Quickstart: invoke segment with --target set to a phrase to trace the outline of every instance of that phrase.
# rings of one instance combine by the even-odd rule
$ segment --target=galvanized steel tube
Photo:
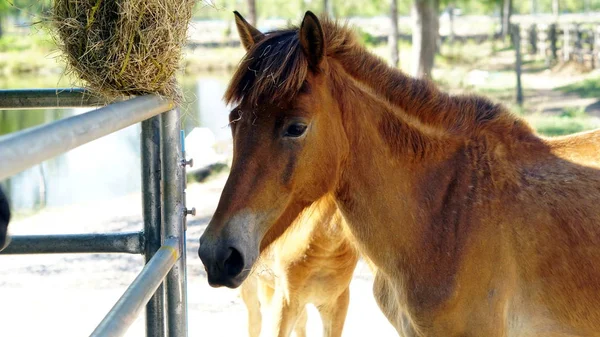
[[[48,124],[0,137],[0,181],[29,167],[79,146],[144,120],[173,108],[172,101],[153,95],[148,95],[134,98],[130,100],[116,103],[83,114],[70,117]]]
[[[94,94],[87,90],[82,88],[54,88],[52,89],[18,89],[0,90],[0,110],[36,109],[59,108],[89,107],[106,105],[112,102],[104,98]]]
[[[161,178],[160,153],[160,116],[156,116],[142,122],[141,145],[142,189],[142,201],[144,225],[145,247],[144,254],[146,262],[149,262],[161,245],[161,203],[160,182]],[[149,301],[146,306],[146,337],[165,337],[165,307],[164,286],[161,284]]]
[[[93,337],[115,337],[124,335],[127,330],[137,317],[139,313],[158,287],[166,275],[179,258],[178,239],[174,238],[168,238],[165,243],[156,253],[152,259],[148,262],[140,273],[90,336]]]
[[[180,139],[180,115],[178,110],[174,109],[162,114],[162,155],[163,199],[163,223],[164,235],[168,237],[177,237],[179,241],[180,258],[167,276],[166,281],[167,313],[167,332],[169,337],[187,337],[187,301],[186,266],[184,216],[183,189],[182,145]]]
[[[36,254],[59,253],[119,253],[142,254],[144,244],[143,233],[139,232],[129,232],[131,233],[88,234],[48,235],[20,235],[12,236],[10,243],[0,254]]]

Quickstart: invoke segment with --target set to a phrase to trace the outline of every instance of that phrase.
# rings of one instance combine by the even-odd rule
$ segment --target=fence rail
[[[55,89],[25,89],[3,90],[0,102],[0,109],[8,109],[12,110],[25,109],[40,109],[49,107],[64,108],[70,108],[100,106],[113,103],[82,88],[59,88]]]
[[[134,321],[140,312],[179,258],[179,252],[180,240],[176,238],[171,238],[166,240],[164,244],[155,254],[117,302],[97,327],[90,336],[95,337],[109,336],[114,337],[122,336]]]
[[[0,254],[38,254],[61,253],[118,253],[141,254],[144,252],[144,232],[133,232],[131,233],[90,234],[50,235],[27,235],[13,236],[9,246],[4,250]]]
[[[600,68],[600,24],[587,24],[569,23],[567,24],[532,24],[522,27],[520,32],[523,50],[532,55],[538,55],[544,57],[547,66],[560,62],[574,61],[591,69]]]
[[[146,304],[146,336],[151,337],[167,336],[174,337],[187,337],[187,321],[185,237],[185,163],[180,132],[180,114],[171,101],[154,95],[148,95],[117,102],[83,114],[70,117],[48,124],[0,137],[0,180],[62,153],[136,123],[142,122],[141,145],[142,212],[144,220],[143,232],[58,235],[43,236],[39,235],[15,236],[2,254],[77,253],[96,253],[101,252],[145,254],[146,266],[96,329],[91,336],[121,336],[132,323],[142,307]],[[98,106],[110,103],[82,89],[32,89],[28,90],[0,90],[0,109],[26,109]],[[161,182],[165,192],[161,194]],[[166,280],[166,288],[160,284]]]
[[[41,162],[84,144],[139,122],[166,111],[173,109],[173,103],[158,96],[149,95],[131,99],[127,101],[119,102],[82,114],[62,119],[52,123],[14,133],[0,138],[0,158],[2,158],[2,166],[0,166],[0,180],[12,175]],[[0,91],[0,101],[4,100],[5,95],[11,95],[12,91]]]

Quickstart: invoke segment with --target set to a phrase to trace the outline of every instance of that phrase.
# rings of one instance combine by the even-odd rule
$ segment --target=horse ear
[[[235,21],[240,38],[241,42],[247,52],[254,44],[256,44],[264,38],[264,34],[250,24],[243,18],[239,12],[234,11]]]
[[[307,11],[302,22],[299,33],[300,44],[301,44],[304,54],[308,57],[309,65],[313,70],[317,70],[320,63],[324,55],[325,49],[325,41],[323,31],[319,21],[316,15],[310,11]]]

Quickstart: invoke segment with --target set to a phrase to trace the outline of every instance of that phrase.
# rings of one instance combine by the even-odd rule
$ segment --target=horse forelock
[[[290,29],[282,30],[266,33],[266,38],[256,44],[247,52],[233,76],[224,97],[227,104],[247,102],[252,106],[256,106],[261,102],[265,101],[276,104],[291,102],[302,88],[308,72],[308,62],[301,49],[298,37],[298,28]]]
[[[293,101],[299,92],[303,92],[306,87],[306,81],[309,71],[308,60],[302,49],[299,39],[299,28],[294,26],[289,28],[265,33],[265,38],[254,45],[242,59],[231,80],[224,96],[224,100],[228,104],[246,102],[252,106],[257,106],[261,102],[267,102],[275,104],[285,104]],[[325,18],[320,19],[325,39],[326,55],[333,56],[353,47],[355,42],[355,36],[352,30],[345,25],[340,25],[335,21]]]

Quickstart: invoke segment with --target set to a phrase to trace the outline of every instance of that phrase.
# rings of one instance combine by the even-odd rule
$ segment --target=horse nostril
[[[233,277],[239,275],[242,271],[244,266],[242,254],[236,249],[230,246],[229,251],[229,255],[224,262],[224,269],[228,276]]]

